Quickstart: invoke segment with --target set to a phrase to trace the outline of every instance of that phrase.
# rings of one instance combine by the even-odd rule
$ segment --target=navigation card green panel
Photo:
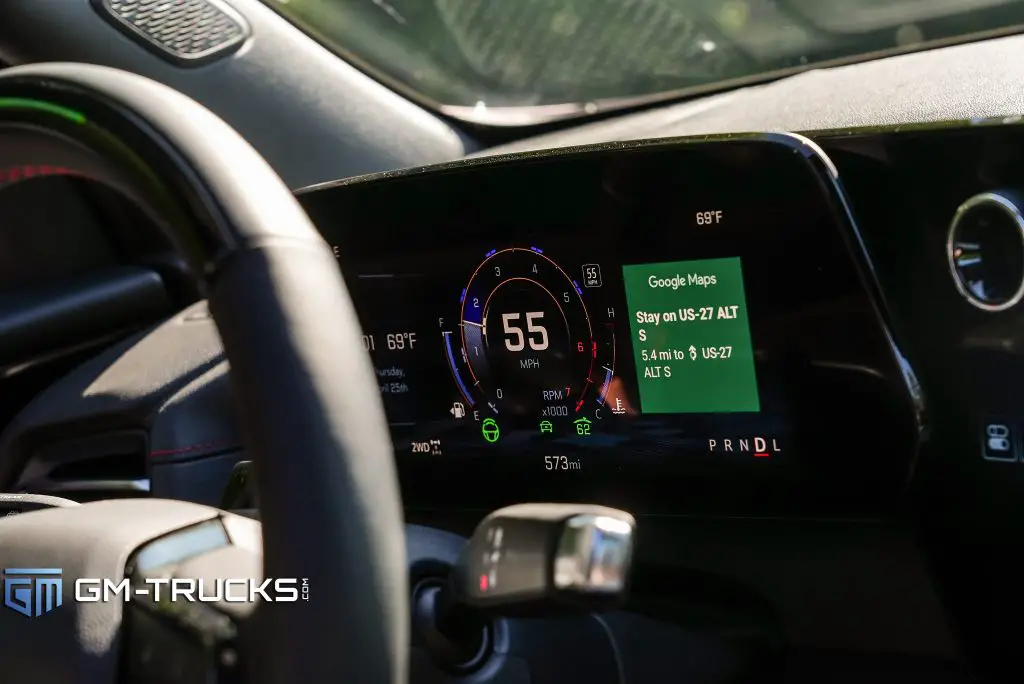
[[[623,266],[623,271],[642,412],[647,414],[757,412],[760,406],[741,264],[739,257]]]

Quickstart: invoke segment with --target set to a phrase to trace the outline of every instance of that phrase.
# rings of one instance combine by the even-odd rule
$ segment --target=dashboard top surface
[[[451,122],[410,104],[322,47],[257,0],[234,0],[231,5],[251,23],[258,38],[234,55],[197,70],[178,69],[139,47],[111,26],[85,2],[40,3],[34,0],[12,0],[0,4],[0,58],[11,64],[60,60],[87,62],[128,69],[173,86],[219,113],[261,151],[293,188],[343,177],[454,159],[487,145],[489,137],[476,131],[460,130]],[[1024,36],[1013,35],[813,71],[762,85],[689,100],[484,150],[482,155],[625,139],[760,130],[812,131],[1024,114],[1024,98],[1018,85],[1024,80],[1024,65],[1018,57],[1024,47]],[[63,39],[51,39],[58,29]],[[280,136],[284,126],[292,135]]]
[[[1024,36],[1009,36],[823,69],[817,69],[766,84],[743,88],[546,134],[483,150],[477,156],[624,140],[774,130],[801,132],[814,137],[819,132],[1008,117],[1024,115],[1024,96],[1019,87],[1024,71],[1018,55],[1024,46]]]

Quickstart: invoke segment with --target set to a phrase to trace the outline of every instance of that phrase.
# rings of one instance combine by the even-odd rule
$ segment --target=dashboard
[[[867,254],[830,160],[810,140],[788,135],[761,135],[700,142],[668,141],[480,161],[321,187],[300,195],[307,210],[335,249],[364,327],[363,345],[374,360],[399,459],[412,505],[435,506],[454,501],[469,508],[526,499],[599,501],[647,513],[726,511],[852,513],[895,498],[905,487],[917,453],[923,407],[917,381],[891,334]]]
[[[338,259],[357,307],[390,422],[409,521],[466,533],[482,511],[524,500],[601,502],[635,511],[644,531],[636,600],[651,612],[686,622],[693,605],[718,612],[741,587],[771,604],[764,621],[798,647],[845,652],[921,656],[943,668],[964,650],[996,672],[1019,672],[1023,665],[1011,625],[1024,605],[1024,592],[1006,578],[1018,572],[1024,415],[1020,304],[1024,290],[1023,174],[1018,160],[1024,133],[1017,119],[1003,117],[965,122],[833,131],[811,135],[759,134],[607,144],[481,158],[312,186],[297,193]],[[212,320],[199,305],[119,343],[34,395],[0,438],[0,474],[12,489],[55,486],[58,493],[147,494],[215,503],[232,466],[246,455],[232,415],[227,373]],[[948,611],[964,634],[961,644],[944,621]],[[736,625],[732,614],[717,625],[732,635]],[[159,255],[160,245],[124,253]]]
[[[984,672],[1013,673],[1023,666],[1012,628],[1024,603],[1024,592],[1004,574],[1019,571],[1024,414],[1020,303],[1024,290],[1024,173],[1018,160],[1024,131],[1016,117],[832,132],[806,137],[773,134],[615,143],[506,155],[317,186],[299,193],[303,204],[332,246],[349,282],[389,413],[409,516],[453,521],[452,512],[532,498],[599,501],[639,512],[665,546],[644,561],[665,569],[700,567],[756,587],[806,624],[787,627],[792,639],[843,649],[949,654],[962,646]],[[941,618],[923,619],[938,604],[916,592],[934,582],[963,642],[952,645]],[[886,521],[908,522],[891,539]],[[774,535],[755,521],[780,520]],[[826,610],[835,610],[836,624],[821,623]],[[911,568],[921,553],[927,567]]]
[[[410,521],[468,533],[480,511],[527,498],[600,500],[637,511],[641,518],[636,604],[683,625],[746,635],[751,619],[722,585],[750,591],[788,645],[837,657],[842,672],[926,674],[943,682],[963,654],[976,674],[1014,682],[1024,668],[1019,642],[1021,506],[1024,360],[1020,344],[1019,218],[1024,186],[1020,35],[826,69],[571,128],[483,150],[499,158],[306,187],[298,192],[346,271],[385,394]],[[59,59],[117,65],[173,85],[220,113],[263,153],[293,188],[357,174],[449,160],[528,133],[466,130],[409,103],[315,44],[256,0],[232,0],[258,38],[229,58],[192,71],[168,65],[107,25],[87,2],[45,3],[15,0],[0,10],[0,59],[12,63]],[[84,483],[83,469],[68,454],[96,456],[93,480],[143,483],[153,495],[214,502],[233,463],[243,458],[215,328],[198,307],[118,344],[66,377],[27,387],[0,442],[0,474],[11,489],[26,485],[43,464],[52,481]],[[609,141],[769,130],[804,131],[821,153],[810,153],[800,139],[643,143]],[[733,349],[705,362],[712,375],[703,397],[674,384],[693,381],[689,346]],[[681,301],[665,308],[632,273],[688,283],[666,294]],[[642,324],[635,315],[693,308],[694,320]],[[469,291],[494,294],[486,316],[465,318]],[[525,270],[538,287],[505,282],[494,268]],[[573,356],[573,342],[590,342],[592,364]],[[711,287],[689,288],[689,274],[716,276]],[[767,148],[797,147],[803,167]],[[480,338],[463,338],[463,321],[480,323]],[[638,649],[645,663],[675,647]],[[172,310],[163,304],[146,309],[149,323]],[[673,375],[647,378],[646,370],[668,365]],[[127,221],[125,235],[142,235],[141,222]],[[7,201],[37,181],[0,193]],[[746,144],[745,162],[729,161]]]

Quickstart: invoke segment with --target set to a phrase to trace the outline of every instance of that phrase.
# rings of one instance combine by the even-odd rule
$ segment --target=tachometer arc
[[[595,344],[595,337],[589,312],[583,299],[580,287],[559,264],[536,248],[511,247],[490,252],[473,272],[462,292],[459,317],[460,321],[462,350],[466,369],[472,377],[474,387],[480,387],[480,380],[477,376],[468,357],[469,342],[466,337],[468,324],[480,328],[480,334],[484,335],[484,325],[467,318],[467,305],[475,282],[483,269],[495,260],[513,253],[520,253],[543,260],[567,283],[576,296],[586,327],[586,342],[589,348]],[[490,299],[499,288],[507,282],[522,281],[535,285],[552,299],[562,316],[566,328],[568,340],[572,338],[568,316],[559,299],[545,286],[533,279],[520,276],[516,276],[507,279],[489,293],[480,312],[481,321],[486,322]],[[592,377],[596,359],[594,354],[588,354],[590,358],[585,381],[576,398],[576,412],[584,402],[588,387],[594,383]],[[573,391],[570,385],[567,389],[567,396]]]

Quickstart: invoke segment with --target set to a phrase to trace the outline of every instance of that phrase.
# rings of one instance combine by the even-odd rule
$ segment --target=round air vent
[[[961,205],[956,212],[950,227],[947,243],[947,255],[952,276],[958,291],[972,305],[987,312],[997,312],[1011,308],[1024,298],[1024,221],[1019,195],[1009,191],[994,191],[973,196]]]

